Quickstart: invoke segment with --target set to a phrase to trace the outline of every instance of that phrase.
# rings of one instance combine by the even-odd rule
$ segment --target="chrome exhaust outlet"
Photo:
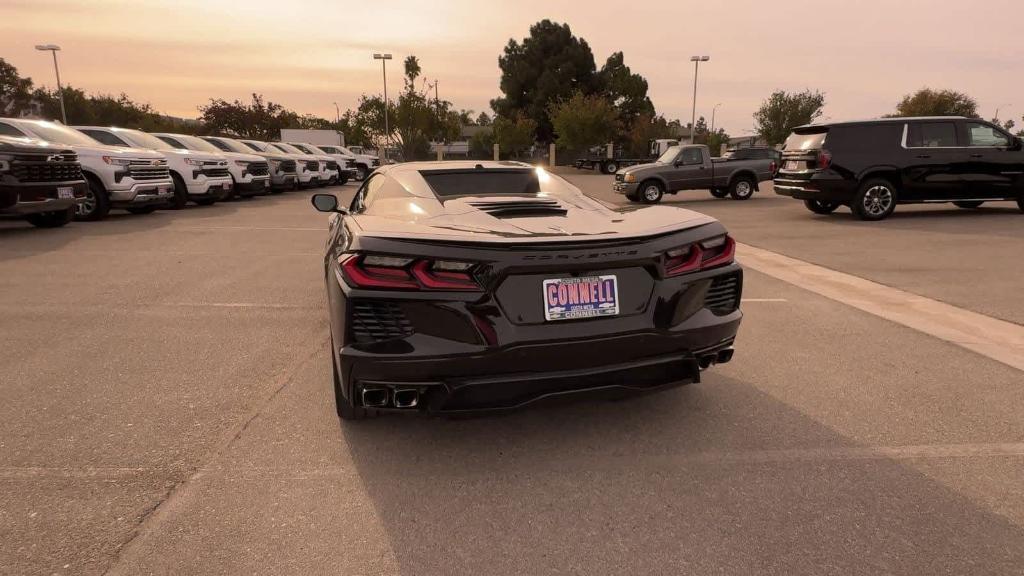
[[[394,406],[397,408],[413,408],[418,405],[419,397],[419,390],[412,388],[407,388],[403,389],[396,389],[394,392]]]
[[[706,354],[698,357],[698,364],[701,371],[705,370],[711,367],[715,363],[717,356],[716,354]]]
[[[387,388],[364,388],[362,390],[361,397],[363,406],[368,407],[383,407],[387,405],[389,396]]]
[[[733,357],[734,352],[734,348],[728,348],[719,351],[717,355],[716,363],[726,363],[730,362]]]

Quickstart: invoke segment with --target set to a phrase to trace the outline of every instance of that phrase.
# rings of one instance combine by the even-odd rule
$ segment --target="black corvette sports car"
[[[446,162],[403,163],[382,167],[363,183],[347,210],[330,194],[314,194],[313,205],[331,215],[324,267],[328,296],[337,412],[344,419],[357,419],[380,411],[452,413],[515,408],[546,397],[606,389],[645,391],[699,381],[701,370],[730,359],[741,316],[742,269],[734,260],[735,243],[717,219],[672,206],[611,208],[587,196],[558,176],[520,162]]]

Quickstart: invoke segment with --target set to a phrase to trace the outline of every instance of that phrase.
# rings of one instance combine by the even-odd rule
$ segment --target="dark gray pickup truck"
[[[651,204],[659,202],[665,193],[673,194],[687,190],[710,190],[712,195],[718,198],[729,196],[737,200],[748,200],[758,188],[759,182],[773,179],[777,167],[774,160],[769,158],[737,160],[726,158],[712,158],[706,145],[683,145],[670,148],[653,163],[639,165],[619,170],[615,175],[614,191],[623,194],[631,201]]]

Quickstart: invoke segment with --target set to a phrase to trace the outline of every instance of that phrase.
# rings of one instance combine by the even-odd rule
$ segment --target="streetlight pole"
[[[67,118],[64,97],[60,78],[58,62],[56,52],[61,50],[60,46],[53,44],[49,44],[45,45],[36,45],[34,49],[41,51],[49,51],[52,53],[58,87],[58,92],[61,110],[63,124],[67,125]]]
[[[392,59],[392,54],[388,53],[383,54],[379,53],[373,53],[373,59],[382,61],[382,66],[384,89],[384,113],[385,135],[385,141],[381,155],[383,160],[386,159],[387,150],[387,146],[390,140],[390,133],[388,119],[388,101],[386,75],[386,61]]]
[[[340,124],[340,109],[337,103],[338,102],[333,102],[334,107],[335,105],[336,111],[336,124]]]
[[[715,130],[714,131],[715,123],[715,117],[717,110],[717,108],[721,106],[723,104],[719,103],[714,106],[712,115],[710,131],[711,134],[714,134]]]
[[[695,142],[696,103],[699,65],[700,62],[706,62],[710,60],[709,56],[706,55],[702,56],[693,56],[689,59],[695,63],[694,84],[693,104],[691,126],[690,140],[691,144]]]

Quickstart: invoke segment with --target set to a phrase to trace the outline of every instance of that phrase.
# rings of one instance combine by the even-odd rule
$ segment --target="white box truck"
[[[295,142],[306,143],[316,145],[328,145],[343,146],[345,142],[343,134],[334,130],[300,129],[281,129],[279,142]]]

